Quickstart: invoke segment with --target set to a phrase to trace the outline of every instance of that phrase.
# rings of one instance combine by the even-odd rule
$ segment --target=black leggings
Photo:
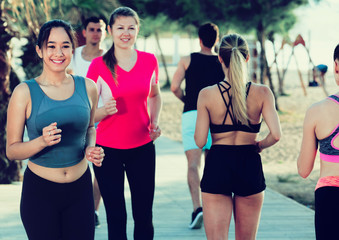
[[[335,239],[339,236],[339,232],[338,228],[339,224],[339,205],[338,201],[339,197],[339,187],[326,186],[328,187],[322,187],[318,188],[315,192],[315,220],[316,240],[322,240]]]
[[[86,171],[80,178],[73,182],[69,183],[56,183],[42,178],[35,174],[27,167],[24,174],[24,180],[22,190],[21,204],[20,208],[22,221],[26,231],[27,235],[30,240],[73,240],[77,239],[86,240],[94,240],[94,205],[91,176],[89,168]]]
[[[124,185],[125,171],[128,179],[131,194],[132,208],[134,223],[134,240],[148,240],[153,238],[154,233],[152,219],[152,211],[155,183],[155,150],[153,141],[140,147],[129,149],[115,149],[101,146],[105,152],[105,158],[101,167],[93,166],[102,196],[106,211],[108,228],[108,236],[110,240],[127,240],[126,229],[127,217],[124,194]]]

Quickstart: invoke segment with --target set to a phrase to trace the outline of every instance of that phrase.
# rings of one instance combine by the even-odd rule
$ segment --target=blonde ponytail
[[[248,47],[246,42],[240,35],[236,34],[231,34],[233,35],[228,35],[223,38],[220,46],[220,50],[219,54],[224,61],[225,65],[228,69],[228,74],[227,78],[231,86],[230,92],[232,97],[233,115],[235,119],[245,125],[249,126],[249,118],[247,114],[246,95],[246,85],[248,77],[246,59],[248,55]]]

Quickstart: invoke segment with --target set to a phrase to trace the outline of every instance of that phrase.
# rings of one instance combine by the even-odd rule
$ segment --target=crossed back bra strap
[[[232,101],[232,96],[231,96],[229,91],[231,88],[231,86],[227,81],[223,80],[222,82],[226,84],[226,86],[220,83],[218,83],[218,87],[222,97],[225,105],[226,107],[226,111],[224,119],[222,125],[224,125],[228,114],[229,114],[233,124],[235,124],[235,120],[232,114],[233,112],[233,108],[231,103]],[[224,95],[225,91],[227,93],[229,100],[229,102],[227,103],[225,98]],[[231,111],[232,109],[232,113]]]
[[[226,107],[226,111],[224,119],[222,125],[224,125],[228,114],[229,114],[233,124],[237,124],[234,118],[233,114],[232,97],[229,92],[231,88],[231,85],[226,81],[224,80],[219,83],[218,82],[218,87],[224,102]],[[246,85],[246,99],[247,97],[250,89],[251,83],[252,82],[248,82]],[[224,95],[225,91],[227,93],[229,100],[228,104],[225,99]],[[221,82],[225,83],[226,85],[225,87]]]

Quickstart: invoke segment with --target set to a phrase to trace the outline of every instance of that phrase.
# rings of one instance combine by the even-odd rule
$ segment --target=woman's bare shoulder
[[[251,82],[251,84],[250,91],[254,91],[257,95],[258,93],[265,94],[270,94],[271,92],[270,88],[266,85],[258,83]]]
[[[215,95],[215,92],[219,90],[218,89],[217,84],[215,84],[204,88],[201,90],[199,95],[206,96],[211,96]]]
[[[30,96],[30,93],[28,85],[24,82],[23,82],[19,84],[18,84],[13,91],[12,96],[15,96],[20,95],[22,97]]]

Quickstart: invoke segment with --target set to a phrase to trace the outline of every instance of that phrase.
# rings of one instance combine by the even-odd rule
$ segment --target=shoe
[[[202,225],[203,221],[203,212],[201,207],[197,208],[192,214],[192,221],[190,225],[189,226],[190,229],[200,229]]]
[[[95,228],[99,228],[100,227],[100,223],[98,214],[95,212]]]

